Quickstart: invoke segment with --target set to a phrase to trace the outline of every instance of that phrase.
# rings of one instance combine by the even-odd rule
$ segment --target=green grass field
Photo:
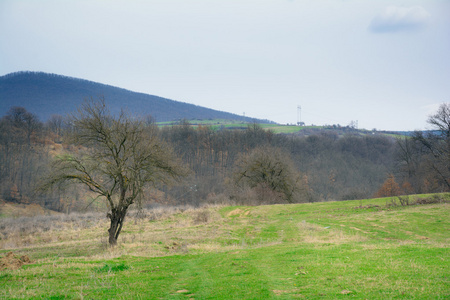
[[[6,269],[0,271],[0,298],[9,299],[258,299],[450,299],[450,206],[449,202],[407,206],[391,206],[392,199],[371,199],[367,200],[245,207],[214,207],[195,209],[175,209],[169,212],[148,211],[144,218],[129,217],[116,248],[110,249],[106,244],[106,220],[80,224],[75,221],[54,220],[51,227],[41,231],[34,225],[34,231],[12,233],[0,240],[0,257],[12,250],[16,255],[28,255],[33,262],[16,270]],[[440,195],[448,200],[450,195]]]
[[[246,129],[252,123],[247,123],[240,121],[228,120],[216,119],[214,120],[188,120],[191,125],[195,128],[199,126],[208,126],[214,130],[227,129]],[[282,133],[295,133],[300,131],[304,129],[319,128],[323,128],[320,126],[298,126],[292,125],[270,124],[262,123],[258,125],[267,130],[272,130],[275,134]],[[169,126],[178,126],[173,124],[175,122],[159,122],[156,124],[160,127]]]
[[[319,126],[315,125],[301,126],[294,125],[278,124],[261,123],[257,125],[266,130],[270,130],[276,134],[290,134],[297,133],[303,130],[307,129],[311,129],[322,130],[326,132],[338,132],[344,128],[333,128],[329,126]],[[205,126],[210,128],[214,130],[221,130],[225,129],[234,130],[234,129],[241,130],[245,130],[248,126],[252,124],[237,120],[211,119],[213,120],[187,120],[193,128],[197,128],[200,126]],[[179,126],[176,122],[170,121],[172,122],[159,122],[156,124],[160,127],[171,126]],[[364,129],[360,129],[355,131],[361,135],[371,135],[375,132]],[[376,134],[381,134],[395,138],[401,136],[401,133],[396,134],[381,131]],[[316,130],[316,134],[318,133]],[[339,134],[343,134],[342,132]]]

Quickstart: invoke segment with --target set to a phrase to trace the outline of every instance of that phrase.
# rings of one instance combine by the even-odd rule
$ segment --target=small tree
[[[52,173],[46,178],[42,188],[47,188],[57,184],[71,182],[87,186],[89,190],[106,200],[108,211],[107,216],[110,220],[109,237],[109,243],[112,247],[117,244],[117,240],[122,228],[129,206],[135,203],[141,204],[144,186],[161,182],[166,183],[172,179],[177,179],[186,174],[186,171],[175,158],[169,148],[161,142],[157,135],[156,128],[152,126],[146,126],[144,121],[130,118],[122,111],[119,117],[113,117],[106,107],[104,99],[96,102],[91,100],[85,102],[76,115],[72,116],[71,121],[74,129],[70,137],[70,142],[79,146],[80,150],[76,153],[67,153],[57,157],[53,164]]]
[[[253,149],[250,153],[241,155],[236,162],[235,169],[233,176],[233,182],[238,187],[248,187],[255,190],[263,200],[266,193],[271,197],[275,197],[279,196],[287,202],[295,202],[303,191],[306,196],[307,188],[299,173],[293,168],[293,163],[290,159],[288,154],[282,152],[280,149],[267,147]]]
[[[407,181],[404,181],[402,184],[401,189],[403,192],[403,194],[408,195],[414,194],[414,189],[412,185]]]
[[[377,192],[375,196],[378,197],[388,197],[397,196],[401,194],[401,190],[398,184],[395,179],[394,175],[389,173],[388,177],[380,188]]]

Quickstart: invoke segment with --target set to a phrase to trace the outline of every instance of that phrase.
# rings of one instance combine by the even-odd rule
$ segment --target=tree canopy
[[[78,151],[57,156],[52,167],[52,172],[46,179],[43,187],[48,187],[67,182],[81,184],[87,187],[100,198],[105,199],[109,210],[107,215],[110,219],[109,240],[110,245],[115,245],[122,228],[128,208],[136,202],[140,204],[146,186],[158,183],[167,183],[174,179],[178,179],[187,174],[186,170],[174,156],[170,148],[158,138],[157,132],[154,127],[141,120],[132,118],[122,111],[119,117],[112,117],[103,100],[97,101],[86,101],[71,120],[72,131],[70,137],[70,142],[78,147]]]
[[[428,168],[437,175],[444,184],[450,189],[450,103],[442,103],[437,112],[429,117],[427,122],[431,125],[431,130],[427,132],[416,132],[414,138],[424,149],[428,155],[426,158]]]
[[[287,153],[283,153],[280,149],[268,147],[261,147],[253,149],[250,153],[242,155],[238,158],[233,176],[234,182],[236,186],[246,186],[260,191],[260,197],[264,199],[264,194],[268,191],[272,193],[271,197],[279,197],[288,202],[306,202],[308,199],[298,199],[301,192],[306,192],[308,188],[302,181],[299,172],[295,170],[294,165]]]

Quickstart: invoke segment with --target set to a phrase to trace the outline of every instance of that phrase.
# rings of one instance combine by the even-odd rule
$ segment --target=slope
[[[39,117],[43,121],[47,121],[53,113],[63,115],[75,111],[86,98],[93,98],[104,97],[112,112],[117,114],[122,107],[134,114],[142,116],[150,115],[159,122],[183,119],[211,119],[244,120],[242,116],[164,98],[152,95],[134,92],[124,89],[81,79],[40,72],[18,72],[5,75],[0,77],[0,114],[4,115],[12,106],[22,106]],[[248,122],[252,118],[245,118]]]

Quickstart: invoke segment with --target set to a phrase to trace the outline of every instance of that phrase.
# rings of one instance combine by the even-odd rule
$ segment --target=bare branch
[[[176,180],[188,173],[175,156],[170,149],[158,138],[157,133],[146,126],[144,121],[129,118],[123,111],[117,119],[111,115],[107,108],[103,99],[96,101],[91,100],[85,102],[76,115],[71,116],[74,130],[69,140],[80,148],[76,153],[69,153],[56,157],[53,166],[53,173],[47,177],[43,187],[48,187],[65,182],[73,182],[87,186],[90,190],[106,200],[111,210],[108,214],[111,220],[110,235],[110,244],[115,244],[122,227],[128,207],[136,201],[140,201],[145,186],[154,184],[158,182],[168,183],[172,180]]]

